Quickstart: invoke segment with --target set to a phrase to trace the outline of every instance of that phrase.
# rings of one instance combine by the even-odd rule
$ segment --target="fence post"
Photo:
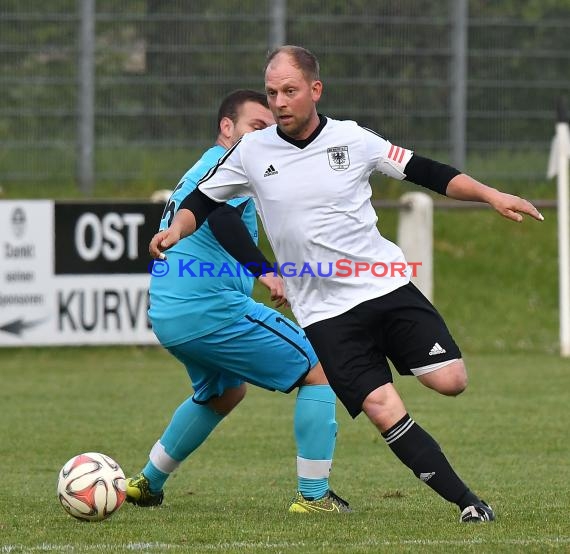
[[[78,119],[77,136],[77,178],[81,192],[86,196],[91,195],[93,191],[94,177],[94,138],[95,134],[94,127],[95,76],[94,63],[95,37],[95,0],[78,0],[78,6],[80,18],[80,30],[78,50],[78,94],[77,115]]]
[[[467,53],[468,31],[468,0],[451,0],[450,10],[452,14],[450,83],[451,89],[450,139],[451,145],[451,162],[454,166],[463,171],[465,167],[466,155],[466,120],[467,98]]]
[[[397,243],[403,251],[408,263],[422,263],[417,267],[416,276],[412,276],[412,281],[430,301],[433,301],[433,200],[428,194],[421,192],[410,192],[403,195],[400,199],[401,208],[399,214],[397,236]]]
[[[287,4],[286,0],[267,0],[270,13],[269,35],[268,39],[269,49],[272,50],[285,44],[286,44],[286,31],[287,9]]]

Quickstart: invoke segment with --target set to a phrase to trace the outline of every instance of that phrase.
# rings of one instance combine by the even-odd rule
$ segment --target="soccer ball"
[[[58,499],[67,513],[78,519],[88,521],[100,521],[109,517],[119,509],[125,500],[126,492],[125,476],[118,463],[108,456],[100,453],[88,452],[72,457],[61,469],[58,477],[57,490]]]

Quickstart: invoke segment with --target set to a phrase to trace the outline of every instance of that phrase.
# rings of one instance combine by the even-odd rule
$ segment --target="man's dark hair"
[[[228,117],[235,124],[238,118],[238,112],[242,105],[248,102],[254,102],[260,104],[266,108],[268,108],[267,96],[261,92],[248,89],[239,89],[230,93],[223,99],[218,111],[217,124],[217,129],[216,134],[218,134],[220,130],[220,122],[224,117]]]
[[[304,75],[307,80],[310,81],[320,80],[320,70],[319,63],[315,55],[311,52],[303,47],[292,45],[284,45],[275,49],[268,54],[264,70],[267,70],[267,68],[270,63],[278,54],[283,53],[291,57],[295,65]]]

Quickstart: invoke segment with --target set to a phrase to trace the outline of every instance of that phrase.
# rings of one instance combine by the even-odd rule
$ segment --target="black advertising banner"
[[[148,245],[152,237],[157,231],[163,209],[162,204],[138,203],[55,203],[55,275],[119,274],[147,273],[149,261]]]

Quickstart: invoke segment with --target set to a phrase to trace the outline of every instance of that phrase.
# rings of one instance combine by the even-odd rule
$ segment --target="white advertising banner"
[[[0,202],[0,346],[67,345],[90,344],[157,344],[147,318],[149,272],[148,242],[157,228],[163,206],[147,203],[75,203],[15,200]]]

